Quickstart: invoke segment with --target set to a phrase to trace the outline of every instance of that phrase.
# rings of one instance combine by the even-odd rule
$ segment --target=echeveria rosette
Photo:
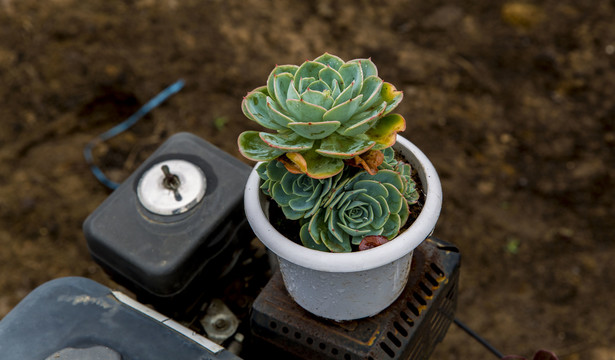
[[[401,192],[403,188],[403,181],[398,173],[391,170],[381,170],[375,175],[370,175],[366,172],[361,171],[351,178],[343,180],[330,193],[323,205],[301,228],[300,235],[303,245],[309,248],[325,251],[338,252],[352,252],[352,245],[359,245],[364,237],[372,235],[381,235],[390,240],[396,236],[409,217],[409,206]]]
[[[405,120],[401,115],[389,113],[401,102],[403,94],[392,85],[379,78],[376,67],[370,59],[356,59],[345,62],[337,56],[326,53],[312,61],[306,61],[301,66],[291,65],[276,66],[269,76],[267,84],[248,93],[242,103],[242,110],[247,117],[275,133],[248,131],[241,134],[238,140],[239,150],[246,158],[256,161],[270,161],[285,154],[294,172],[300,172],[314,178],[326,178],[341,172],[344,166],[343,160],[352,158],[371,149],[380,150],[395,144],[397,132],[405,130]]]
[[[257,171],[262,180],[261,188],[265,195],[269,196],[278,203],[286,218],[290,220],[297,220],[311,217],[322,204],[323,200],[329,192],[337,183],[340,179],[342,175],[341,173],[335,176],[324,179],[317,179],[311,178],[304,174],[295,174],[288,172],[282,163],[277,161],[271,161],[260,165]]]
[[[420,195],[417,188],[416,183],[412,178],[412,167],[407,162],[400,161],[395,158],[395,153],[392,148],[385,148],[382,152],[384,156],[384,160],[378,168],[383,169],[392,170],[400,174],[403,182],[403,187],[402,194],[410,205],[417,203]]]

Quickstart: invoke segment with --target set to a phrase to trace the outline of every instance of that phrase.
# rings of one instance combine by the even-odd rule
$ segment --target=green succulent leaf
[[[336,97],[332,107],[335,107],[353,98],[352,90],[352,86],[348,86],[348,87],[342,89],[340,86],[340,94]]]
[[[338,223],[338,225],[344,232],[348,234],[352,237],[356,237],[361,236],[361,237],[365,236],[371,232],[370,229],[353,228],[340,223]]]
[[[271,197],[271,193],[272,181],[270,181],[266,173],[267,163],[263,163],[262,165],[257,168],[257,174],[258,172],[260,178],[263,180],[260,187],[264,194]]]
[[[331,134],[330,136],[322,140],[321,143],[320,148],[316,150],[318,154],[329,157],[343,159],[348,159],[361,154],[371,149],[376,144],[372,141],[367,139],[355,137],[347,137],[336,134]]]
[[[400,222],[402,225],[406,223],[408,219],[410,214],[409,205],[407,201],[403,201],[402,203],[402,207],[398,214],[400,217]]]
[[[385,198],[389,195],[387,188],[382,186],[381,182],[374,180],[360,180],[352,184],[354,189],[365,189],[368,194],[373,197],[381,196]],[[383,215],[381,209],[377,209],[377,216]]]
[[[317,80],[308,85],[308,86],[306,90],[307,91],[311,90],[321,92],[330,91],[330,88],[328,84],[321,80]]]
[[[367,174],[367,177],[369,177],[373,180],[382,183],[390,184],[396,188],[399,193],[403,187],[403,183],[401,177],[397,172],[389,170],[384,170],[382,171],[378,171],[378,173],[372,176],[372,175]]]
[[[348,62],[341,66],[339,70],[340,75],[341,75],[345,85],[348,87],[352,87],[352,98],[358,95],[361,89],[363,82],[363,75],[361,67],[358,63],[354,62]]]
[[[289,206],[293,209],[297,211],[301,211],[304,212],[302,215],[306,212],[312,209],[314,205],[314,202],[312,202],[308,201],[308,199],[300,197],[296,197],[298,198],[294,198],[289,201]]]
[[[372,76],[377,76],[378,74],[377,68],[375,64],[370,60],[372,59],[355,59],[348,62],[358,62],[361,67],[363,73],[363,77],[366,78]]]
[[[263,127],[274,130],[284,130],[285,127],[275,122],[270,115],[268,106],[267,105],[267,95],[257,91],[253,91],[244,98],[242,102],[242,109],[246,117],[258,123]]]
[[[311,88],[304,92],[301,96],[303,100],[314,105],[320,106],[326,109],[330,108],[334,101],[330,94],[326,93],[321,90],[317,90]]]
[[[304,215],[305,211],[298,211],[294,209],[290,206],[282,206],[281,208],[283,212],[285,217],[290,220],[297,220],[301,219]]]
[[[295,88],[298,89],[301,81],[304,78],[314,78],[314,79],[318,78],[318,74],[320,70],[326,67],[324,64],[314,61],[305,61],[297,70],[295,74],[294,83]]]
[[[302,137],[295,133],[277,134],[273,134],[261,132],[260,137],[268,146],[286,151],[294,151],[292,152],[308,150],[312,148],[314,140]]]
[[[322,155],[314,151],[310,150],[302,154],[305,160],[307,165],[307,169],[306,174],[311,177],[317,179],[322,179],[330,177],[335,175],[341,172],[344,168],[344,164],[342,160],[335,158],[322,156]]]
[[[268,95],[277,101],[285,102],[285,97],[282,99],[277,95],[282,93],[276,91],[275,87],[275,83],[280,81],[284,79],[293,79],[296,72],[299,66],[293,65],[282,65],[280,66],[276,66],[270,74],[268,78],[266,87],[267,89]],[[288,88],[288,84],[284,88],[284,92]]]
[[[416,204],[418,201],[420,197],[420,195],[418,191],[416,190],[416,186],[415,186],[410,189],[412,190],[406,191],[404,192],[404,196],[409,204]],[[414,181],[411,182],[414,183]]]
[[[335,81],[339,84],[344,82],[340,74],[336,70],[331,67],[326,67],[322,69],[321,69],[319,73],[319,78],[323,81],[328,85],[330,89],[333,89],[334,85],[334,81]]]
[[[344,63],[342,59],[337,56],[327,53],[326,53],[313,60],[316,62],[318,62],[324,65],[326,65],[334,69],[335,70],[339,69]]]
[[[388,205],[388,198],[381,196],[376,196],[375,195],[374,200],[378,203],[382,210],[382,212],[381,216],[375,217],[373,223],[372,221],[371,227],[375,229],[379,229],[383,227],[386,222],[388,218],[388,216],[391,212]],[[374,235],[378,235],[380,234],[376,234]]]
[[[327,227],[327,232],[329,240],[334,240],[339,243],[343,243],[349,239],[348,234],[344,232],[342,228],[339,226],[338,215],[337,217],[338,212],[327,211],[325,214],[325,220]],[[329,247],[327,243],[324,244]]]
[[[302,94],[307,90],[310,85],[316,81],[317,80],[313,77],[307,77],[305,78],[301,78],[299,81],[299,86],[297,87],[297,91],[301,94]]]
[[[325,212],[322,208],[317,210],[315,214],[310,218],[308,226],[310,236],[313,238],[316,243],[321,243],[322,241],[321,237],[321,233],[327,232],[327,226],[324,217]]]
[[[323,116],[327,110],[321,106],[311,104],[303,100],[288,99],[286,103],[290,113],[296,121],[294,122],[318,122],[322,121]]]
[[[282,106],[268,97],[267,100],[267,104],[270,118],[277,124],[284,127],[287,127],[289,123],[293,122],[293,119],[292,119],[283,113],[286,112],[279,107]]]
[[[406,127],[405,120],[400,114],[390,114],[378,120],[378,122],[365,133],[368,138],[376,143],[374,147],[375,150],[380,150],[392,146],[396,141],[396,136],[398,132],[404,131]]]
[[[345,123],[344,122],[337,131],[339,134],[350,137],[353,137],[364,133],[376,124],[380,118],[387,103],[383,102],[380,107],[374,108],[371,110],[363,113],[357,114]]]
[[[351,252],[352,250],[349,237],[340,243],[335,240],[331,239],[330,233],[322,233],[321,236],[322,241],[331,252],[344,253]]]
[[[281,183],[278,182],[273,184],[273,186],[271,186],[271,197],[277,202],[280,207],[286,207],[289,205],[289,201],[293,199],[293,195],[294,194],[285,192],[281,184]]]
[[[299,122],[295,122],[288,124],[288,127],[296,133],[301,136],[308,139],[322,139],[330,135],[336,131],[341,124],[337,121],[324,121],[320,122],[312,123]]]
[[[381,165],[382,170],[385,168],[399,173],[403,183],[403,189],[400,191],[409,204],[415,204],[419,199],[420,195],[416,187],[416,183],[412,178],[412,169],[410,165],[402,161],[399,161],[394,158],[394,151],[390,148],[382,150],[385,155],[385,159]]]
[[[381,91],[381,95],[383,99],[387,102],[387,106],[385,110],[384,115],[388,114],[391,111],[400,103],[403,98],[403,92],[397,91],[395,87],[391,84],[385,82],[382,87]]]
[[[286,152],[283,150],[271,147],[260,138],[259,132],[255,131],[247,131],[242,133],[241,133],[238,139],[238,147],[241,154],[248,159],[255,161],[267,161],[275,159]]]
[[[385,216],[386,215],[383,208],[378,199],[380,197],[384,198],[384,196],[379,196],[372,194],[368,192],[363,195],[361,199],[369,209],[369,215],[367,220],[363,219],[361,224],[357,225],[357,227],[361,227],[368,226],[372,222],[376,220]],[[364,195],[368,193],[370,195]]]
[[[358,95],[356,98],[347,100],[346,102],[339,104],[335,106],[326,112],[323,116],[323,121],[337,121],[343,123],[350,119],[359,107],[362,99],[362,95]]]
[[[337,100],[341,92],[340,83],[335,79],[334,78],[333,83],[331,89],[331,97]],[[332,106],[336,106],[335,102]]]
[[[288,88],[287,93],[285,105],[286,108],[289,109],[288,108],[287,104],[289,100],[298,100],[300,99],[300,95],[299,93],[293,84],[291,83]]]
[[[389,211],[393,213],[400,213],[404,199],[402,195],[396,187],[388,183],[381,184],[386,187],[389,192],[389,196],[387,199],[387,204],[389,207]]]
[[[258,87],[256,88],[252,91],[249,93],[254,92],[259,92],[267,96],[269,96],[268,90],[266,85],[264,86]]]
[[[282,163],[278,161],[268,161],[266,166],[262,164],[258,169],[264,169],[264,173],[266,174],[266,178],[272,181],[276,182],[280,182],[285,174],[289,173],[288,172]],[[263,178],[263,176],[260,177]]]
[[[269,162],[265,163],[261,163],[256,169],[257,173],[258,173],[260,178],[264,180],[268,180],[267,171],[267,169]]]
[[[383,153],[384,159],[382,163],[378,168],[379,169],[394,170],[398,163],[398,162],[395,158],[395,154],[394,150],[390,147],[383,149],[380,151]]]
[[[331,208],[335,206],[337,202],[341,199],[338,195],[342,193],[345,189],[345,185],[351,180],[347,178],[343,178],[333,187],[325,199],[324,198],[323,208]],[[338,175],[343,175],[343,172]]]
[[[371,76],[366,78],[363,84],[360,95],[363,95],[363,102],[356,112],[363,112],[367,110],[372,106],[383,101],[382,97],[380,94],[384,81],[376,76]]]
[[[271,86],[269,93],[276,103],[282,108],[287,112],[286,101],[289,95],[289,88],[292,87],[292,83],[294,78],[292,74],[288,73],[283,73],[273,77],[272,81],[268,81],[268,90]],[[297,98],[299,97],[297,93]]]
[[[315,243],[324,245],[329,251],[336,252],[349,252],[352,250],[350,245],[349,236],[346,235],[346,239],[341,241],[331,234],[335,230],[330,231],[323,215],[324,212],[321,208],[310,220],[308,226],[308,233],[314,241]]]
[[[382,235],[388,238],[392,238],[396,236],[401,226],[401,220],[399,215],[394,213],[392,213],[388,218],[387,222],[384,225],[382,229]]]
[[[300,238],[304,246],[311,249],[320,251],[329,252],[329,249],[321,242],[316,242],[309,232],[309,224],[305,222],[302,226],[300,230]]]

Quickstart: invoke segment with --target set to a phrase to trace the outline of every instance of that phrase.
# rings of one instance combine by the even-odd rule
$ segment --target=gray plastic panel
[[[0,357],[4,360],[44,359],[68,348],[87,349],[105,348],[120,355],[122,360],[191,359],[212,359],[231,360],[240,358],[205,338],[151,310],[149,314],[142,312],[139,308],[148,309],[142,305],[130,306],[119,300],[111,290],[91,280],[78,277],[69,277],[50,281],[38,287],[23,300],[0,322]],[[172,327],[164,323],[170,320]]]
[[[180,133],[171,137],[163,144],[86,219],[83,228],[92,257],[108,271],[128,280],[129,284],[124,284],[130,288],[139,287],[156,296],[171,297],[183,291],[196,276],[203,272],[210,262],[229,246],[229,238],[244,218],[242,204],[244,187],[250,171],[250,167],[204,140],[189,133]],[[140,177],[155,164],[168,159],[186,160],[198,166],[207,177],[207,191],[199,204],[182,214],[167,216],[154,214],[143,207],[139,201],[136,190]]]

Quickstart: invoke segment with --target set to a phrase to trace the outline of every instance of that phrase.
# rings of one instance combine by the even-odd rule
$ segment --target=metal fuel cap
[[[175,215],[183,213],[189,210],[198,204],[205,195],[207,183],[206,178],[201,168],[190,162],[183,160],[167,160],[153,165],[150,169],[145,172],[139,181],[137,189],[138,198],[141,204],[149,211],[155,214],[162,215]]]

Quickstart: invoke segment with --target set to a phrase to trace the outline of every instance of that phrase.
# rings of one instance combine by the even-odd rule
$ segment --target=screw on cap
[[[156,164],[146,171],[139,181],[137,189],[137,193],[139,201],[147,210],[155,214],[162,215],[173,215],[180,214],[187,211],[195,206],[201,201],[205,194],[206,188],[206,178],[203,172],[199,167],[192,163],[184,160],[168,160]]]
[[[178,176],[174,174],[170,173],[169,167],[167,165],[163,165],[161,168],[163,172],[164,176],[163,183],[162,183],[164,187],[174,192],[174,196],[177,201],[181,201],[182,198],[179,192],[179,188],[181,184],[181,182]]]

